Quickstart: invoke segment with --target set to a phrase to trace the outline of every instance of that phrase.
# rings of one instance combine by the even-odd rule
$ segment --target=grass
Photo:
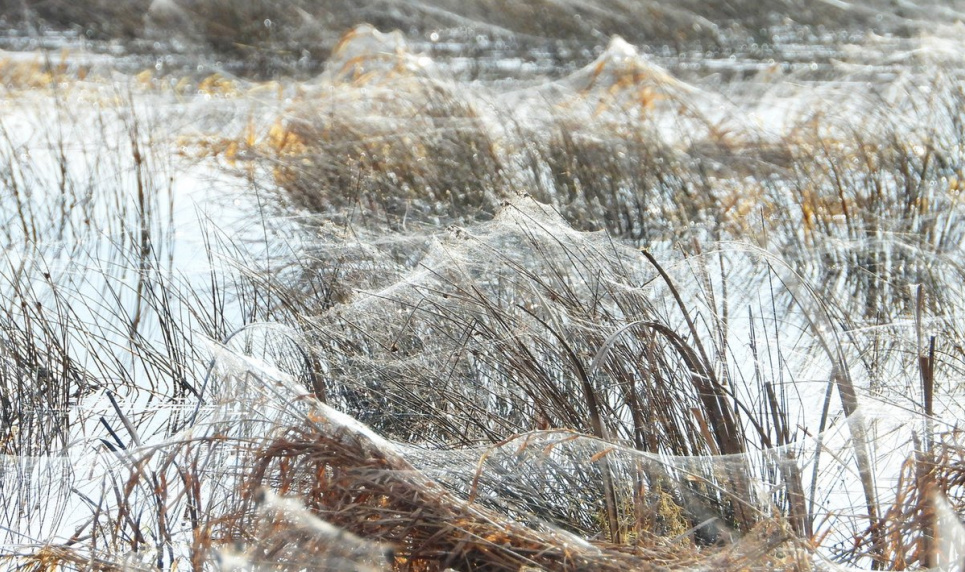
[[[830,50],[818,58],[823,65],[840,55],[839,48],[868,33],[911,39],[931,26],[955,20],[956,8],[936,1],[896,10],[885,2],[871,1],[849,9],[831,4],[802,6],[790,1],[710,3],[693,1],[671,5],[660,2],[628,3],[608,0],[589,5],[573,2],[479,0],[471,2],[436,0],[415,4],[393,0],[336,1],[314,2],[307,0],[198,0],[109,2],[105,0],[90,0],[80,3],[58,0],[4,0],[0,5],[3,26],[16,32],[8,40],[19,46],[27,38],[43,42],[43,32],[64,31],[92,41],[92,48],[109,50],[111,40],[121,40],[128,51],[163,58],[174,53],[191,59],[180,72],[198,65],[224,65],[236,73],[264,78],[275,74],[304,76],[318,73],[344,31],[364,21],[384,30],[403,29],[410,37],[425,39],[435,33],[442,42],[436,49],[437,58],[463,57],[447,46],[448,39],[467,47],[469,53],[485,58],[511,49],[533,63],[548,54],[556,64],[557,73],[588,63],[611,36],[617,35],[657,53],[672,54],[687,63],[698,62],[706,54],[724,58],[733,55],[762,62],[772,60],[810,63],[811,56],[802,57],[798,45],[819,43]],[[489,78],[499,75],[484,61],[478,61],[468,74]],[[206,54],[195,62],[192,54]]]
[[[849,55],[831,81],[811,71],[790,78],[818,90],[820,107],[798,88],[778,125],[754,126],[758,108],[735,96],[744,88],[780,100],[761,79],[687,84],[617,41],[585,68],[562,75],[597,54],[591,48],[539,82],[470,81],[442,55],[427,60],[401,38],[359,26],[335,41],[363,13],[406,25],[409,39],[431,31],[458,38],[455,24],[517,42],[516,48],[599,46],[594,29],[616,30],[641,7],[612,4],[332,4],[324,27],[320,3],[191,2],[135,22],[128,5],[92,5],[81,15],[57,11],[58,3],[23,3],[24,22],[85,27],[83,18],[109,16],[94,33],[137,41],[180,21],[185,37],[243,65],[247,78],[274,75],[274,84],[231,75],[170,77],[156,69],[122,83],[48,59],[0,65],[11,112],[0,116],[0,212],[3,216],[0,400],[3,560],[17,570],[233,568],[419,570],[822,569],[832,563],[893,570],[930,567],[962,555],[954,542],[961,525],[961,391],[962,93],[958,68],[940,59],[905,68],[912,80],[882,81],[892,68],[871,52]],[[737,4],[647,8],[659,14],[625,36],[658,32],[648,49],[674,37],[680,67],[694,45],[726,53],[735,37],[780,28],[771,15],[789,11],[775,2],[758,11]],[[881,26],[898,46],[929,24],[926,18],[867,4],[843,16],[825,4],[801,12],[796,33],[821,24],[843,31]],[[323,35],[311,59],[328,58],[326,72],[309,83],[290,79],[301,45]],[[199,172],[213,179],[204,203],[220,212],[185,217],[186,187],[197,193]],[[242,206],[239,225],[225,222],[235,199]],[[855,94],[867,74],[884,87]],[[843,50],[836,39],[814,45]]]

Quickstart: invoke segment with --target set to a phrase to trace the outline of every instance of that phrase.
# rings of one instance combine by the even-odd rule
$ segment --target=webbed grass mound
[[[0,44],[18,49],[57,46],[57,53],[0,53],[0,373],[0,557],[11,569],[141,570],[761,570],[953,568],[965,552],[962,417],[964,263],[962,25],[935,26],[936,18],[959,19],[955,6],[853,4],[594,2],[352,2],[176,0],[71,6],[28,0],[0,15]]]

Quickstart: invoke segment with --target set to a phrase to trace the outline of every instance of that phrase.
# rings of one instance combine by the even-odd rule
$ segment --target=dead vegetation
[[[0,182],[5,246],[0,315],[0,527],[5,565],[24,570],[234,569],[351,570],[812,570],[839,564],[894,570],[935,567],[961,558],[963,504],[960,383],[962,355],[962,91],[958,68],[939,62],[887,83],[888,95],[828,90],[793,100],[798,110],[772,131],[754,128],[752,107],[682,81],[618,40],[585,68],[533,85],[468,82],[394,36],[360,26],[340,41],[325,36],[326,72],[312,82],[264,87],[221,75],[127,96],[86,114],[67,109],[62,88],[74,80],[69,65],[0,65],[9,82],[44,95],[25,129],[22,115],[0,117]],[[465,5],[333,4],[183,1],[146,6],[136,27],[128,6],[97,4],[86,14],[118,16],[94,34],[140,36],[139,26],[183,26],[184,35],[260,69],[294,57],[301,44],[364,13],[423,31],[469,21],[519,42],[587,40],[591,28],[626,22],[616,7],[486,3]],[[175,181],[194,161],[228,170],[231,191],[248,210],[238,228],[200,227],[193,249],[205,258],[200,273],[179,269]],[[719,30],[735,19],[756,34],[774,19],[738,5],[667,8],[655,3],[642,33],[661,29],[682,50],[712,33],[721,50],[730,37]],[[240,102],[246,121],[184,115],[186,97],[196,86],[199,99]],[[867,4],[839,26],[862,28],[877,14],[890,31],[924,26]],[[25,16],[80,21],[53,3],[24,2]],[[802,21],[827,22],[837,11],[825,4],[801,12]],[[268,90],[285,103],[275,111],[256,105]],[[188,136],[167,124],[201,117]],[[206,120],[236,131],[205,133]]]
[[[824,64],[840,54],[841,48],[868,34],[909,39],[932,26],[955,20],[956,7],[940,2],[924,2],[897,10],[885,2],[870,0],[846,8],[837,4],[803,5],[789,1],[708,3],[692,0],[683,3],[599,1],[589,6],[579,2],[477,0],[473,1],[437,0],[415,4],[398,0],[325,0],[130,0],[122,3],[105,0],[1,0],[0,28],[14,32],[3,41],[14,46],[43,41],[45,32],[66,32],[92,42],[92,49],[109,51],[121,45],[130,52],[163,58],[173,52],[186,56],[207,52],[235,73],[261,77],[317,73],[345,31],[365,21],[383,30],[400,29],[412,38],[428,38],[434,33],[441,42],[435,55],[440,58],[462,58],[461,49],[480,59],[510,51],[534,63],[548,56],[559,72],[588,63],[611,37],[617,34],[631,42],[690,63],[710,53],[717,57],[735,56],[760,61],[811,62],[816,52],[803,56],[800,44],[818,44],[830,50],[816,58]],[[480,61],[467,74],[471,76],[494,77],[499,70]],[[187,66],[212,62],[205,56]],[[446,47],[452,42],[465,46],[456,50]]]

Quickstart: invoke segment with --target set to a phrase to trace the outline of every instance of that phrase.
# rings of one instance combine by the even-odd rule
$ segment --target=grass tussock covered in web
[[[171,26],[231,64],[216,75],[178,77],[161,65],[127,76],[91,73],[69,56],[0,61],[6,99],[0,119],[0,177],[3,253],[0,262],[0,559],[15,569],[612,570],[783,570],[956,568],[964,548],[961,419],[963,92],[955,28],[929,32],[927,16],[866,3],[841,16],[830,3],[795,12],[780,2],[756,11],[740,4],[394,3],[220,2],[184,0],[139,5],[91,4],[81,16],[56,11],[56,2],[19,2],[23,22],[85,27],[84,16],[110,14],[91,36],[126,37],[129,47]],[[249,78],[294,68],[303,56],[326,64],[309,80],[245,80],[226,69],[240,64]],[[692,66],[696,45],[710,67],[728,61],[720,76],[704,77]],[[797,69],[799,42],[812,45],[812,65]],[[550,74],[527,64],[563,58]],[[324,35],[307,57],[299,46]],[[854,35],[871,27],[891,35]]]

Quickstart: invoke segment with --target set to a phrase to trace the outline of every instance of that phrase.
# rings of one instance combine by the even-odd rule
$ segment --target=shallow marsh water
[[[644,568],[658,563],[689,568],[926,566],[961,560],[963,30],[954,6],[891,8],[848,4],[854,20],[805,23],[818,17],[797,5],[771,7],[775,16],[653,9],[675,15],[680,41],[606,32],[620,11],[605,1],[518,23],[486,4],[477,13],[443,4],[392,3],[384,18],[404,25],[399,33],[357,24],[349,12],[332,16],[323,50],[223,53],[195,27],[174,39],[90,40],[75,32],[18,31],[15,25],[2,42],[3,555],[13,566],[58,563],[69,568]],[[599,19],[551,34],[549,17]],[[406,506],[423,524],[395,526]]]

